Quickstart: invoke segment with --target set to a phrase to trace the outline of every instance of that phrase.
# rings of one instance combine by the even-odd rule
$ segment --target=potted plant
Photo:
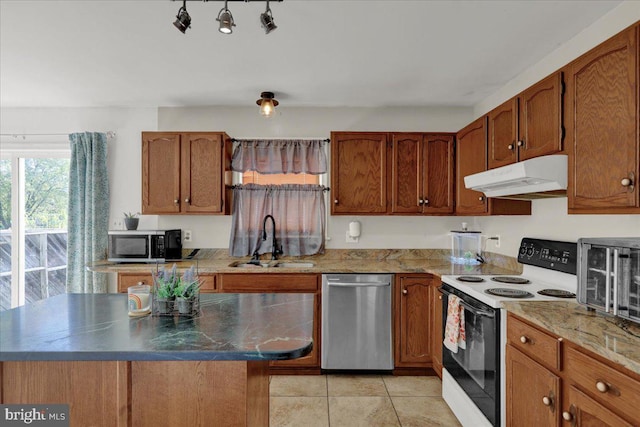
[[[125,226],[127,230],[136,230],[138,226],[139,220],[138,215],[140,214],[139,212],[135,213],[128,212],[124,212],[124,218]]]
[[[191,268],[185,271],[180,281],[174,290],[174,294],[178,308],[179,314],[190,315],[197,313],[197,305],[199,298],[199,293],[200,283],[195,273],[194,266],[191,266]]]
[[[157,312],[160,314],[171,314],[174,307],[175,295],[175,289],[180,285],[180,278],[176,271],[176,264],[173,264],[171,270],[164,269],[157,272],[157,274],[152,273],[154,284],[154,290]]]

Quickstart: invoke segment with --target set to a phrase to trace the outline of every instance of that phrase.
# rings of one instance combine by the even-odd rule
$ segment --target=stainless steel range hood
[[[519,162],[502,167],[489,170],[464,177],[466,188],[485,193],[486,197],[512,198],[517,199],[527,199],[566,196],[568,170],[567,155],[548,155]]]

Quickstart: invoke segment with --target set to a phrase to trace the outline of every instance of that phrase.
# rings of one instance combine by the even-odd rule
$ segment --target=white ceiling
[[[284,106],[473,106],[621,3],[616,0],[513,1],[291,0],[270,4],[278,29],[266,36],[259,23],[259,16],[266,6],[265,1],[228,2],[237,25],[232,35],[219,34],[215,20],[223,2],[186,2],[193,26],[183,35],[172,24],[182,3],[165,0],[0,1],[0,107],[169,106],[252,106],[262,90],[273,91]]]

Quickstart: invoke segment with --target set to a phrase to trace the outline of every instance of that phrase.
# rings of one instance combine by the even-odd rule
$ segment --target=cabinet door
[[[471,175],[486,170],[486,151],[487,147],[486,130],[486,118],[484,117],[478,119],[457,133],[456,139],[457,141],[456,160],[456,214],[467,214],[471,215],[484,214],[487,212],[487,203],[483,193],[467,189],[464,183],[464,176]]]
[[[142,132],[142,214],[172,214],[180,212],[180,134],[174,133]]]
[[[426,134],[423,144],[423,155],[424,159],[422,192],[423,206],[423,213],[440,214],[453,213],[454,207],[454,137],[451,135],[436,135]]]
[[[518,125],[519,135],[517,145],[519,161],[545,155],[557,153],[562,151],[562,97],[563,93],[562,72],[557,72],[524,91],[520,96],[520,113]]]
[[[431,331],[429,310],[431,294],[430,288],[433,276],[399,276],[400,281],[396,283],[396,336],[395,367],[431,367],[430,341]]]
[[[513,98],[488,113],[488,168],[491,169],[513,163],[517,161],[516,141],[518,134],[518,126],[517,122],[518,116],[518,98]]]
[[[331,214],[378,214],[387,212],[387,133],[333,132],[331,138],[331,168],[331,190],[333,202],[331,206]]]
[[[221,213],[223,209],[223,146],[224,142],[220,133],[204,134],[192,133],[183,135],[182,144],[182,177],[181,189],[183,212],[190,213]]]
[[[638,172],[640,151],[638,145],[638,59],[637,28],[632,28],[617,35],[580,57],[569,65],[567,73],[567,112],[569,155],[569,182],[568,195],[569,213],[613,213],[630,212],[629,208],[638,208]]]
[[[569,388],[568,404],[569,411],[564,412],[563,416],[567,421],[571,421],[573,426],[624,427],[632,427],[633,425],[625,420],[578,389],[573,386]]]
[[[510,345],[506,345],[506,397],[507,401],[506,416],[506,425],[517,427],[532,427],[557,426],[560,422],[560,378]]]
[[[442,377],[442,350],[444,334],[443,333],[443,317],[442,294],[438,289],[439,285],[439,281],[435,281],[431,287],[431,317],[432,321],[431,340],[432,365],[434,370],[439,377]]]
[[[391,196],[391,213],[417,213],[422,212],[423,204],[423,185],[422,180],[425,163],[422,154],[423,150],[423,134],[418,133],[414,134],[392,134],[391,140],[392,150],[392,166],[391,171],[392,175]]]

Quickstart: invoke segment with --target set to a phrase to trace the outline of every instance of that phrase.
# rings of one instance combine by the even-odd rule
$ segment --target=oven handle
[[[460,299],[460,304],[466,309],[475,315],[480,316],[491,318],[495,318],[495,313],[477,308],[472,306],[466,302],[462,299]],[[437,289],[442,293],[448,296],[451,295],[455,295],[452,293],[447,291],[441,287]]]

